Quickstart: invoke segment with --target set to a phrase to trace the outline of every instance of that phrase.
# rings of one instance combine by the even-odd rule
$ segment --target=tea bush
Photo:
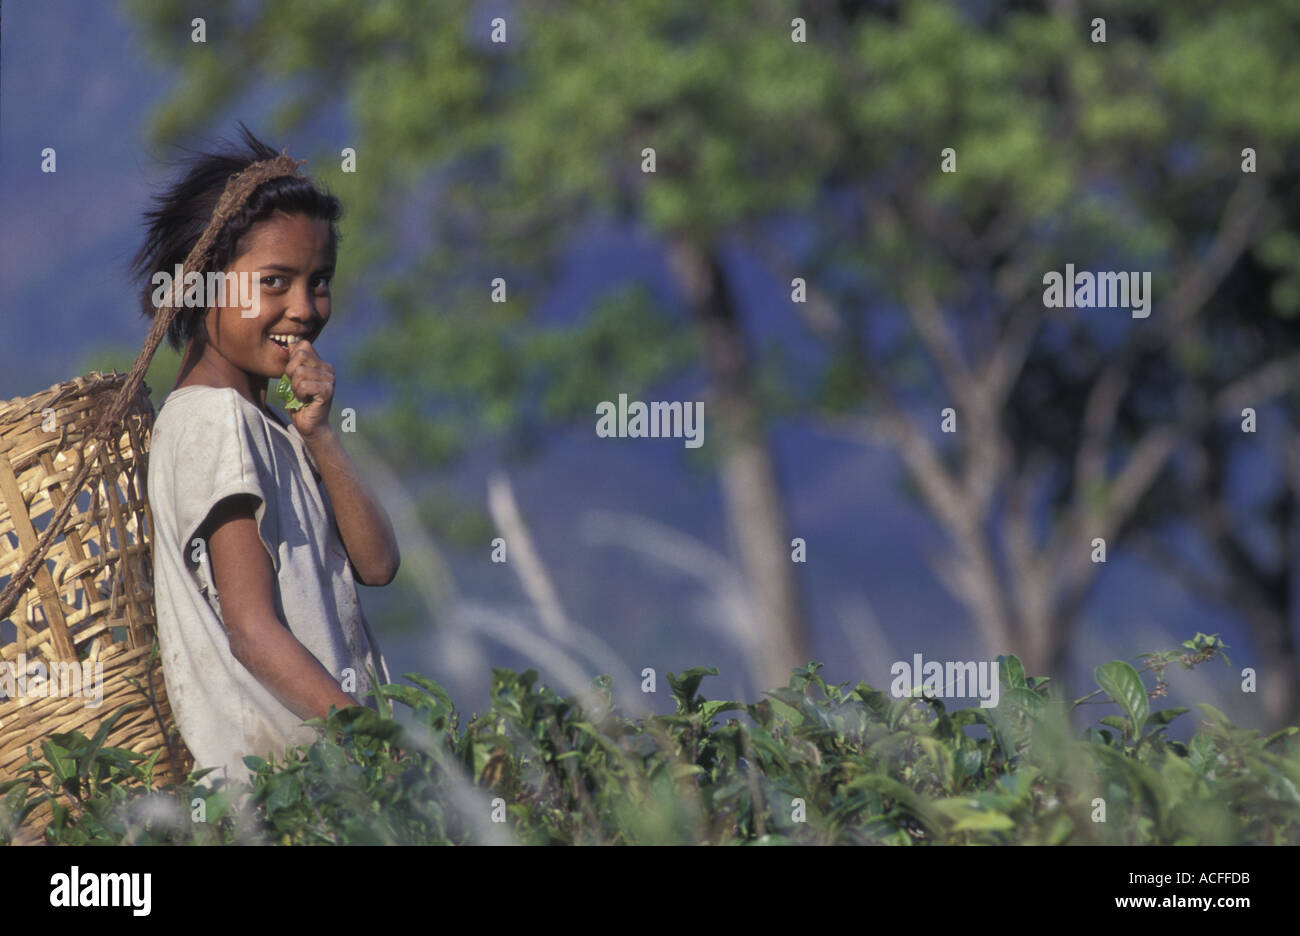
[[[669,674],[675,714],[627,719],[612,705],[609,677],[598,677],[583,702],[537,685],[537,673],[494,669],[490,709],[464,726],[447,692],[431,679],[408,673],[410,684],[381,686],[378,711],[354,706],[310,722],[321,734],[314,744],[293,749],[279,765],[248,757],[253,784],[210,784],[196,771],[185,783],[150,791],[154,758],[102,746],[106,727],[93,739],[76,732],[48,737],[17,780],[0,785],[0,839],[7,842],[24,816],[40,802],[52,801],[55,815],[45,839],[64,844],[457,844],[500,841],[528,843],[980,844],[1300,844],[1300,756],[1290,727],[1267,737],[1235,726],[1215,708],[1202,703],[1196,733],[1185,743],[1168,737],[1167,729],[1187,708],[1150,711],[1150,700],[1166,693],[1165,668],[1176,662],[1187,668],[1224,654],[1218,636],[1198,634],[1177,650],[1146,654],[1141,670],[1120,660],[1096,668],[1097,691],[1071,703],[1061,699],[1046,679],[1026,677],[1016,656],[1000,656],[1001,695],[998,707],[949,710],[938,698],[896,698],[865,683],[827,685],[817,663],[793,670],[789,683],[755,704],[704,698],[698,690],[714,667]],[[1070,709],[1101,703],[1116,711],[1080,733],[1070,728]]]

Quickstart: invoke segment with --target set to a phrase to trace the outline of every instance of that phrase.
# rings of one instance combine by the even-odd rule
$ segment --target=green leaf
[[[954,790],[955,779],[954,775],[955,759],[952,751],[947,745],[940,742],[932,737],[920,736],[916,740],[933,765],[940,778],[942,784],[946,789]]]
[[[1013,654],[1004,654],[997,658],[1000,678],[1010,688],[1027,688],[1027,684],[1023,665],[1017,656]]]
[[[428,706],[432,703],[430,697],[414,687],[392,684],[384,686],[376,686],[375,691],[385,697],[399,701],[413,710],[422,706]]]
[[[932,833],[942,830],[941,814],[935,811],[931,804],[913,790],[896,780],[879,774],[867,774],[855,779],[845,787],[845,790],[860,789],[869,789],[894,799],[929,827]]]
[[[683,778],[700,774],[706,774],[707,772],[704,768],[696,764],[679,764],[673,765],[671,773],[674,779],[679,780]]]
[[[276,393],[284,409],[289,412],[294,412],[303,408],[305,404],[296,398],[291,388],[291,382],[289,377],[286,372],[280,379],[276,387]]]
[[[1129,716],[1131,725],[1131,736],[1137,739],[1140,735],[1140,728],[1144,724],[1149,712],[1149,702],[1144,685],[1139,675],[1132,665],[1122,660],[1115,660],[1095,668],[1094,675],[1097,683],[1111,698],[1122,706]]]
[[[1173,719],[1188,711],[1188,707],[1176,707],[1152,712],[1144,723],[1144,728],[1162,726],[1168,725]]]
[[[799,710],[774,697],[770,699],[773,712],[780,718],[784,720],[793,726],[798,726],[803,724],[805,720],[804,714]]]
[[[744,708],[742,704],[734,701],[718,700],[704,702],[699,709],[704,716],[706,721],[712,718],[722,711],[737,710]]]
[[[672,693],[679,705],[678,711],[693,712],[699,707],[695,704],[696,693],[703,678],[710,675],[718,675],[718,670],[716,666],[696,667],[686,670],[679,677],[669,672],[668,677]]]
[[[83,759],[78,772],[79,778],[83,780],[87,778],[92,767],[98,757],[108,735],[114,725],[122,715],[141,706],[144,702],[135,702],[124,705],[113,712],[103,721],[91,742],[89,749]]]
[[[938,801],[933,804],[934,808],[953,821],[952,831],[1004,831],[1015,827],[1015,822],[1008,816],[1003,813],[987,808],[977,800],[966,797],[957,797]]]
[[[455,707],[449,694],[441,685],[432,679],[417,673],[405,673],[403,677],[428,692],[441,702],[450,711],[454,711]]]
[[[1018,805],[1029,798],[1033,782],[1041,776],[1040,771],[1030,764],[1013,773],[1005,774],[998,778],[997,784],[1006,794],[1000,798],[1003,805]],[[1007,803],[1007,797],[1010,797],[1010,804]]]
[[[75,775],[75,764],[67,749],[52,741],[44,741],[42,745],[42,749],[51,768],[56,778],[60,783]]]
[[[1046,700],[1038,693],[1028,688],[1018,687],[1007,691],[1005,698],[1021,709],[1033,719],[1041,718],[1046,708]]]
[[[268,815],[273,816],[277,812],[299,801],[301,792],[294,777],[282,774],[274,777],[268,785],[269,793],[266,800],[266,808]]]

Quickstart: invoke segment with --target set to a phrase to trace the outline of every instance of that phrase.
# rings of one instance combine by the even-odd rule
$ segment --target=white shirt
[[[166,398],[153,425],[146,490],[153,516],[152,547],[158,634],[165,685],[177,725],[199,768],[216,767],[210,778],[251,779],[242,757],[251,754],[282,763],[285,748],[315,742],[318,733],[273,696],[231,653],[206,545],[196,547],[196,532],[218,501],[235,494],[255,495],[258,532],[271,560],[276,580],[275,611],[297,639],[360,702],[373,687],[368,668],[375,667],[382,682],[390,682],[387,665],[364,620],[351,567],[315,462],[293,423],[283,428],[233,389],[194,385],[173,390]],[[349,668],[355,677],[355,691],[344,679]]]

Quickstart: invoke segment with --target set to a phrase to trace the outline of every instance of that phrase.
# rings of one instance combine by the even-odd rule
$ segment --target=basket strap
[[[277,157],[256,162],[230,177],[205,230],[184,261],[181,275],[173,283],[173,291],[167,302],[157,312],[143,346],[126,379],[110,406],[103,414],[89,438],[83,442],[83,464],[68,486],[68,490],[79,493],[98,457],[98,452],[122,420],[134,400],[152,358],[183,302],[184,280],[190,271],[203,272],[210,260],[213,246],[226,223],[241,211],[256,189],[264,183],[276,178],[298,175],[301,161],[296,161],[283,152]],[[56,534],[60,532],[76,499],[75,493],[67,497],[29,555],[0,594],[0,621],[7,618],[51,547]],[[84,453],[91,440],[98,443],[95,458],[85,459]]]

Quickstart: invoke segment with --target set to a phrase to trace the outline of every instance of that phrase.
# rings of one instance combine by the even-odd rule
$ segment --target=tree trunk
[[[780,490],[773,461],[763,430],[744,335],[719,260],[713,252],[682,240],[670,245],[669,260],[703,329],[704,357],[711,382],[716,420],[711,422],[721,448],[720,475],[726,506],[728,527],[737,549],[755,608],[757,635],[752,652],[758,677],[767,689],[787,685],[791,667],[809,663],[810,653],[803,622]]]

